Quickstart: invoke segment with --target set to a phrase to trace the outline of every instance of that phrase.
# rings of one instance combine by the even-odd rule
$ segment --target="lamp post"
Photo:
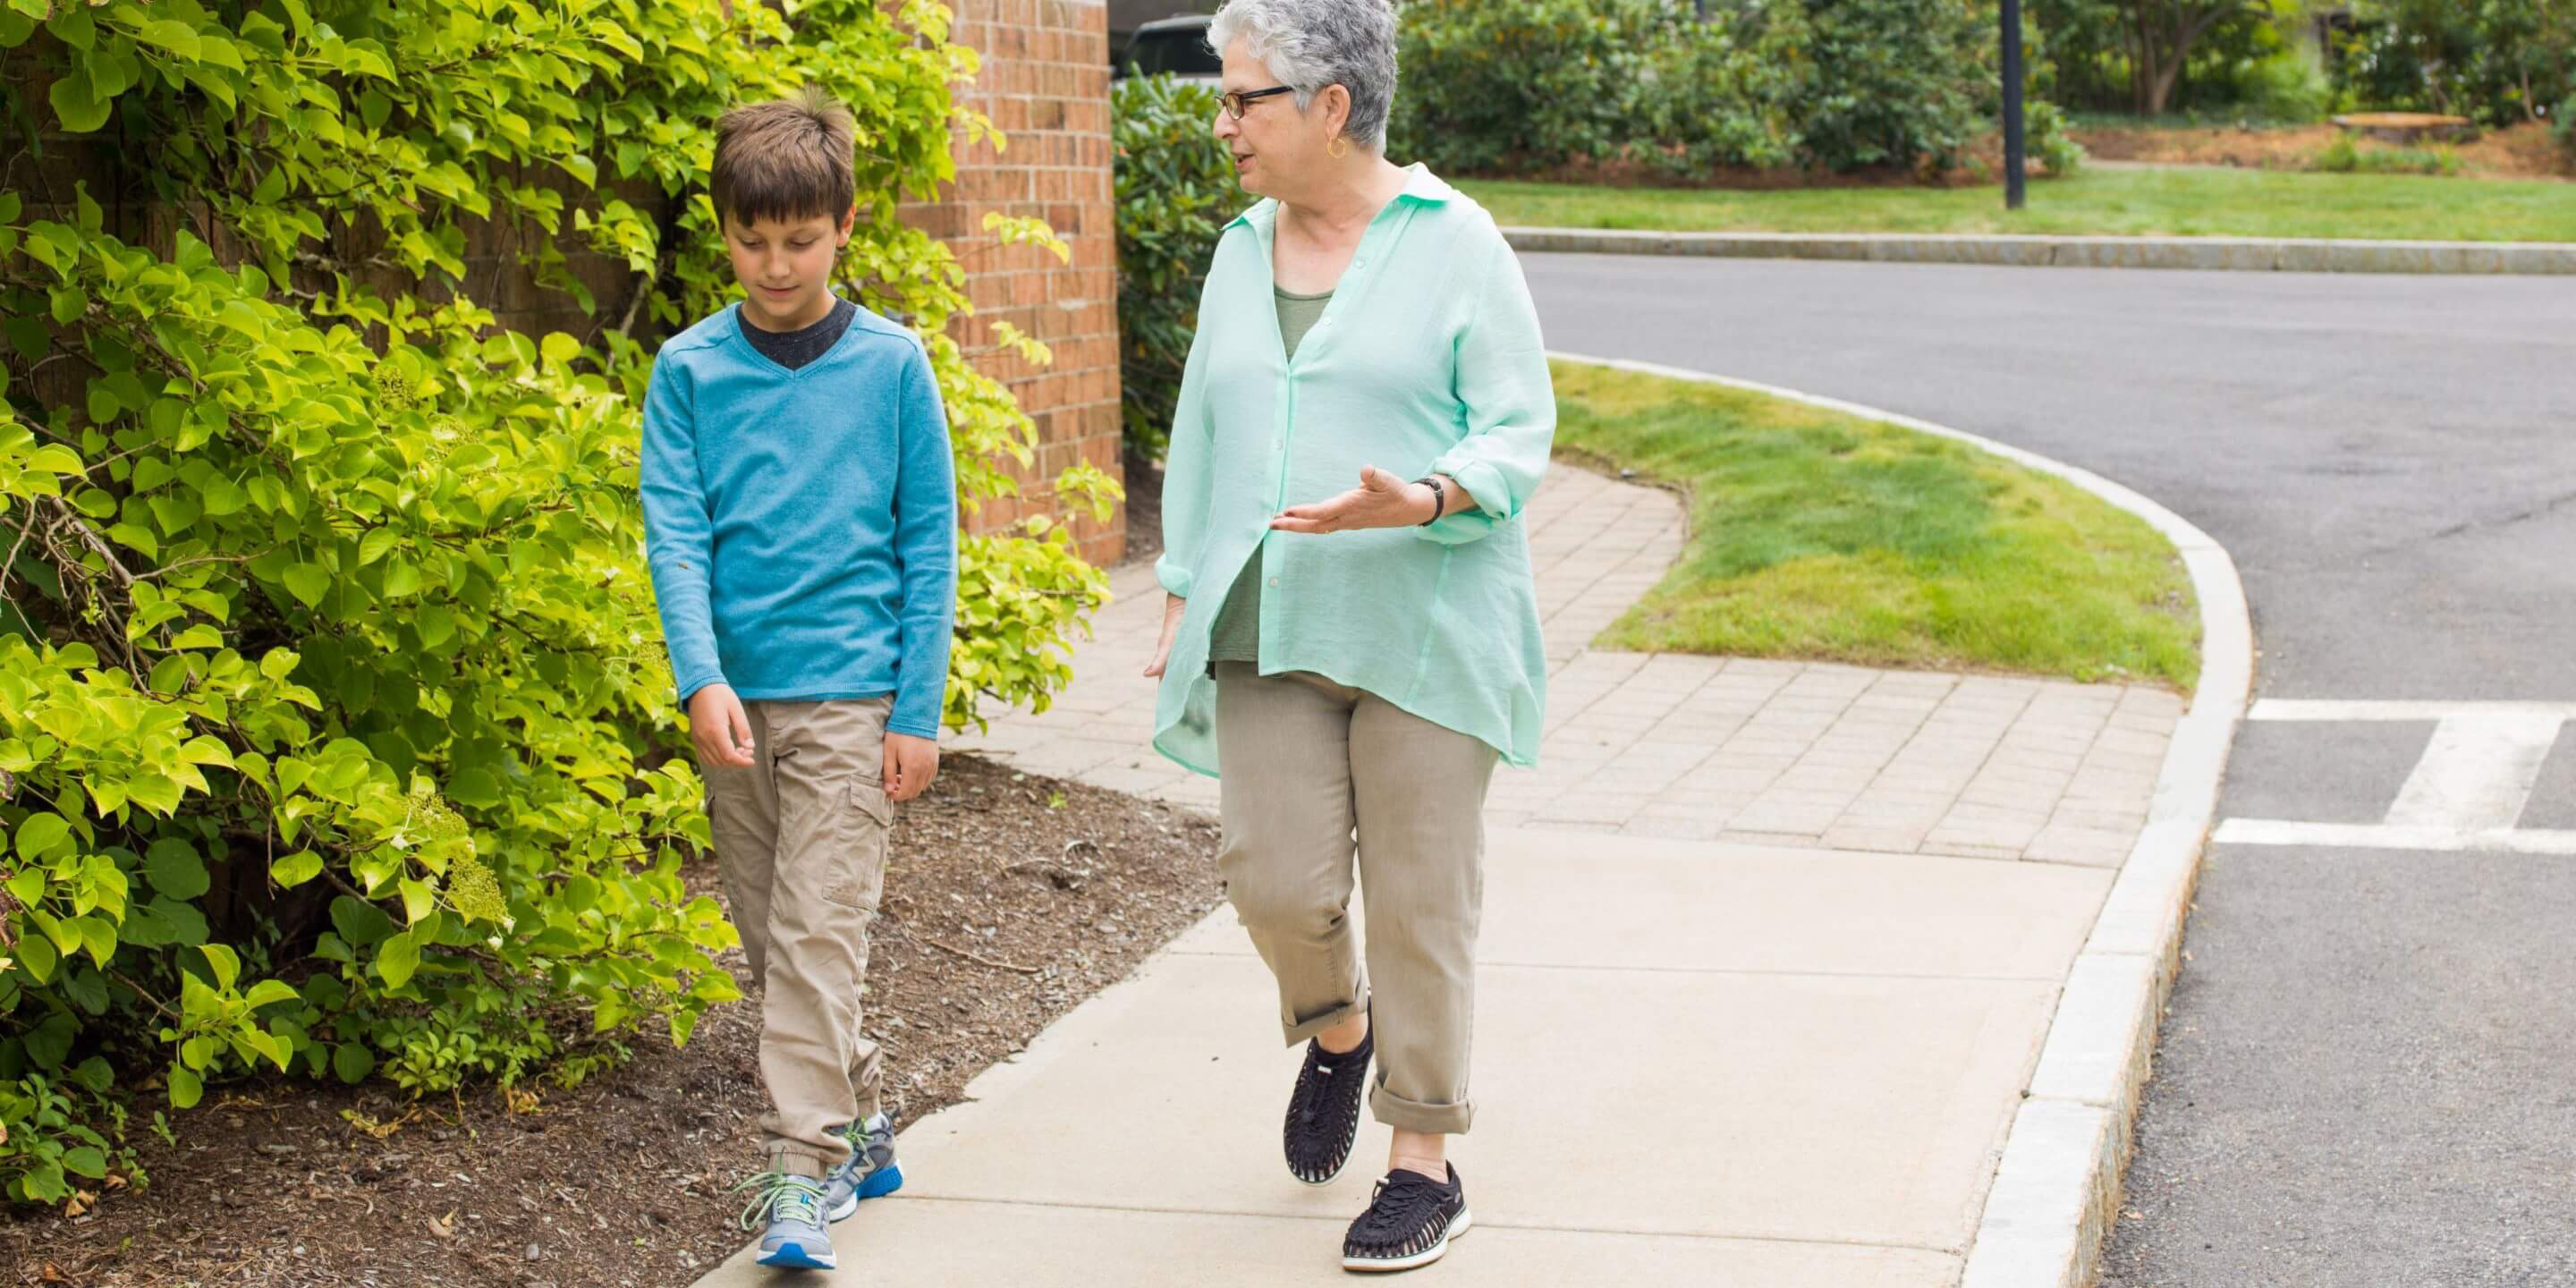
[[[2024,207],[2026,181],[2023,96],[2023,55],[2019,0],[2001,0],[2003,134],[2006,201],[2008,210],[2018,210]]]

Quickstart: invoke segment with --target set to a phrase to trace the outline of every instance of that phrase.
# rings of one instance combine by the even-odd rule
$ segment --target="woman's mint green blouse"
[[[1261,546],[1260,672],[1312,671],[1491,744],[1512,765],[1536,764],[1547,674],[1522,514],[1548,463],[1556,417],[1551,381],[1536,315],[1516,259],[1486,211],[1418,165],[1404,188],[1370,223],[1323,316],[1288,358],[1278,328],[1271,250],[1278,205],[1266,200],[1227,225],[1213,257],[1175,416],[1162,501],[1166,549],[1156,568],[1163,588],[1189,601],[1158,692],[1155,747],[1192,771],[1218,775],[1214,682],[1207,664],[1211,626],[1237,574]],[[1269,531],[1273,514],[1352,490],[1369,464],[1409,479],[1438,472],[1456,479],[1478,503],[1431,526],[1312,535]]]

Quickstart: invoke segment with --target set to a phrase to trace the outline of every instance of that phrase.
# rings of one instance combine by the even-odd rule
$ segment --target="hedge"
[[[13,1200],[77,1203],[107,1175],[138,1182],[124,1136],[129,1106],[186,1110],[215,1083],[260,1071],[442,1091],[475,1079],[578,1081],[648,1034],[684,1043],[703,1010],[737,995],[713,956],[737,939],[713,900],[684,892],[679,864],[709,840],[641,557],[637,417],[654,339],[734,293],[702,185],[720,109],[818,82],[857,113],[862,208],[841,274],[868,306],[916,326],[932,350],[969,502],[1013,492],[1008,465],[1033,460],[1036,430],[1000,385],[973,372],[946,328],[966,307],[958,261],[894,212],[952,177],[951,131],[991,132],[951,96],[977,65],[930,0],[811,0],[792,9],[704,0],[0,0],[11,135],[40,142],[0,183],[0,986],[0,1183]],[[1062,643],[1107,592],[1061,528],[1043,519],[963,542],[959,633],[946,718],[961,727],[988,701],[1043,703],[1067,678]],[[592,320],[583,334],[522,335],[497,327],[490,276],[466,273],[469,237],[495,222],[522,229],[510,267],[573,295]],[[592,299],[558,242],[612,256],[629,275],[619,299]],[[124,190],[101,194],[53,181],[80,159],[114,156]],[[167,235],[121,240],[100,202],[167,212]],[[1057,485],[1104,515],[1116,484],[1084,467]],[[996,220],[987,230],[1064,251],[1042,223]]]

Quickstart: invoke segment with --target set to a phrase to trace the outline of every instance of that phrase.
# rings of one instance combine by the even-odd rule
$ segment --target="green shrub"
[[[2231,97],[2247,118],[2272,123],[2309,124],[2324,120],[2334,108],[2335,92],[2321,64],[2307,49],[2285,48],[2239,70]]]
[[[1714,21],[1679,30],[1679,38],[1654,46],[1645,66],[1646,90],[1640,97],[1641,140],[1625,144],[1613,155],[1669,177],[1689,178],[1719,167],[1778,168],[1801,159],[1796,82],[1801,68],[1795,48],[1805,29],[1787,19],[1759,28]]]
[[[2422,110],[2463,115],[2492,126],[2540,119],[2548,106],[2576,91],[2576,5],[2564,0],[2484,0],[2472,5],[2450,0],[2367,0],[2352,7],[2351,21],[2331,47],[2336,83],[2357,103],[2368,108]]]
[[[1987,6],[1950,0],[1806,0],[1802,31],[1789,42],[1803,52],[1802,72],[1791,91],[1804,158],[1811,164],[1836,171],[1878,165],[1945,170],[1957,164],[1972,141],[1991,130],[1993,117],[1982,109],[1998,98],[1994,22]],[[1784,6],[1769,21],[1774,28],[1789,30],[1798,24],[1796,8]]]
[[[380,1071],[414,1093],[539,1074],[576,1081],[647,1031],[684,1043],[703,1009],[737,994],[713,955],[736,940],[715,903],[682,888],[681,859],[709,842],[641,556],[637,417],[653,337],[735,294],[702,185],[721,108],[819,82],[858,113],[860,215],[841,271],[865,303],[917,326],[932,350],[969,501],[1012,491],[1003,463],[1033,458],[1035,429],[1001,386],[971,370],[945,328],[966,306],[956,259],[894,213],[952,175],[951,129],[991,130],[950,96],[976,63],[929,0],[811,0],[794,11],[708,0],[495,0],[473,7],[359,0],[107,0],[0,8],[11,134],[121,160],[120,208],[176,212],[162,250],[127,244],[86,190],[49,197],[22,158],[0,202],[0,706],[0,1182],[11,1199],[55,1203],[116,1166],[126,1098],[157,1085],[183,1111],[213,1082],[261,1069],[356,1082]],[[1059,644],[1106,589],[1046,521],[966,541],[948,722],[969,723],[983,699],[1042,702],[1066,677]],[[485,305],[495,274],[466,271],[467,229],[488,220],[515,227],[518,261],[591,313],[586,335],[508,333]],[[557,242],[604,251],[632,273],[622,299],[594,300]],[[990,220],[1004,239],[1064,248],[1035,221]],[[1080,470],[1058,487],[1097,502],[1114,483]]]
[[[1686,17],[1672,4],[1656,0],[1410,0],[1398,26],[1400,79],[1390,126],[1390,154],[1456,173],[1497,173],[1546,169],[1581,160],[1611,160],[1635,145],[1664,142],[1643,129],[1658,96],[1689,97],[1698,86],[1661,84],[1650,70],[1659,52],[1690,37]]]
[[[1796,5],[1724,7],[1703,23],[1688,0],[1412,0],[1399,27],[1401,76],[1389,147],[1394,156],[1468,174],[1537,173],[1568,166],[1627,166],[1682,179],[1720,167],[1949,167],[1988,125],[1979,108],[1995,75],[1978,8],[1951,0],[1812,0]]]
[[[2086,150],[2070,135],[2067,115],[2055,105],[2044,101],[2030,101],[2025,106],[2025,142],[2029,154],[2040,160],[2045,173],[2053,177],[2062,177],[2076,173],[2088,156]]]
[[[2566,162],[2572,166],[2576,166],[2576,93],[2572,95],[2558,105],[2550,120],[2552,136]]]
[[[1224,225],[1253,200],[1239,187],[1229,149],[1211,132],[1218,105],[1215,89],[1158,76],[1122,79],[1113,88],[1113,137],[1124,441],[1130,455],[1149,462],[1163,455],[1197,318],[1204,278]]]
[[[2333,173],[2405,174],[2452,176],[2461,172],[2463,164],[2455,149],[2366,148],[2357,144],[2350,134],[2336,136],[2318,155],[2313,164],[2313,169]]]

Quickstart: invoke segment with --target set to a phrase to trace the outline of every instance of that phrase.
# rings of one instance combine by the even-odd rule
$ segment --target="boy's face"
[[[792,331],[820,321],[831,311],[830,276],[839,251],[851,236],[855,208],[836,219],[824,214],[793,220],[766,218],[745,223],[727,214],[722,225],[734,272],[747,293],[744,314],[752,324],[769,331]]]

